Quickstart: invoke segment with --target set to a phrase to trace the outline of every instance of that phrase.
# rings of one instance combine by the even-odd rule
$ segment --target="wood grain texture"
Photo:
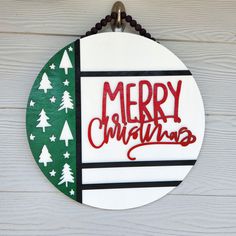
[[[229,115],[236,114],[236,96],[233,96],[236,89],[236,45],[229,44],[181,42],[171,42],[163,41],[162,44],[166,46],[176,54],[189,68],[192,72],[198,84],[202,94],[207,114],[224,114]],[[40,36],[28,35],[3,34],[0,38],[0,78],[1,76],[0,85],[0,107],[17,108],[25,108],[27,101],[29,92],[38,73],[51,56],[68,43],[76,39],[75,37]]]
[[[207,116],[206,125],[206,134],[202,150],[198,161],[188,176],[180,186],[170,194],[208,195],[219,195],[236,196],[236,166],[231,163],[235,163],[236,139],[236,116]],[[31,192],[59,192],[46,179],[41,172],[34,161],[27,142],[25,127],[25,110],[21,109],[3,109],[0,118],[0,151],[2,159],[0,165],[0,176],[1,180],[0,191],[7,191],[16,192],[20,191]]]
[[[219,236],[226,235],[236,235],[236,197],[221,197],[171,196],[167,196],[158,201],[143,207],[131,210],[119,211],[106,211],[80,205],[61,194],[55,193],[0,193],[1,210],[0,215],[1,222],[0,227],[0,236],[30,236],[34,235],[41,236],[53,236],[76,235],[85,236],[89,235],[110,236],[177,236],[191,236],[202,235],[206,236],[215,235]]]
[[[205,1],[189,0],[145,0],[124,0],[128,14],[130,14],[146,28],[151,32],[153,36],[159,39],[178,40],[208,41],[221,42],[236,42],[236,26],[235,22],[236,2],[233,0],[222,1],[209,0]],[[100,1],[88,0],[84,1],[80,0],[55,1],[51,0],[47,1],[33,1],[23,0],[19,1],[13,0],[1,0],[0,15],[0,32],[10,32],[33,33],[65,35],[82,35],[103,17],[110,13],[114,0],[98,0]]]

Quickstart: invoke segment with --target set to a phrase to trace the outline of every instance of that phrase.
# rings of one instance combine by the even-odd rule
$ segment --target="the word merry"
[[[138,84],[130,83],[125,86],[123,82],[119,82],[113,92],[110,85],[108,81],[104,83],[103,93],[102,110],[102,120],[106,121],[107,113],[107,103],[119,99],[121,119],[123,124],[131,123],[150,122],[154,121],[157,125],[159,120],[166,122],[168,118],[173,118],[175,122],[181,123],[181,120],[178,114],[179,110],[179,99],[182,85],[182,81],[178,81],[176,88],[175,89],[171,82],[167,82],[167,84],[161,83],[156,83],[152,84],[146,80],[141,80]],[[165,114],[165,113],[162,107],[167,100],[169,96],[172,96],[174,100],[173,109],[173,114]],[[139,115],[135,117],[132,113],[130,108],[136,106],[138,110]],[[132,93],[137,93],[138,88],[138,100],[136,101],[131,99]],[[151,112],[148,107],[151,103],[153,109]],[[149,91],[146,94],[145,91]]]

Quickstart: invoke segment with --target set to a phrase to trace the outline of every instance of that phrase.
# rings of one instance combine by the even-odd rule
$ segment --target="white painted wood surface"
[[[193,73],[202,93],[206,109],[206,135],[202,151],[197,163],[183,183],[166,197],[150,205],[137,209],[125,211],[104,211],[80,205],[60,193],[47,181],[34,162],[27,143],[25,128],[25,109],[29,91],[37,74],[47,60],[62,47],[86,31],[110,11],[113,1],[109,0],[76,0],[58,1],[0,0],[0,163],[0,236],[17,235],[53,235],[166,235],[194,235],[236,235],[236,48],[236,1],[232,0],[164,0],[128,0],[124,1],[128,11],[158,39],[181,58]]]

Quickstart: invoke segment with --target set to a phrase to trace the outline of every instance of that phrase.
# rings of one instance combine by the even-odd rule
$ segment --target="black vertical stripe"
[[[81,75],[80,54],[80,40],[75,41],[75,89],[76,109],[76,189],[76,193],[77,201],[81,203],[82,203],[82,145],[81,124]]]

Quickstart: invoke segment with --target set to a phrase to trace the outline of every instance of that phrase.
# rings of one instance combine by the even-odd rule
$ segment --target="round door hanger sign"
[[[30,147],[36,162],[43,173],[54,186],[69,197],[79,202],[95,207],[106,209],[126,209],[142,206],[161,198],[181,183],[195,163],[201,148],[204,134],[205,119],[203,103],[199,90],[191,73],[181,61],[165,47],[149,39],[133,34],[114,32],[98,34],[83,38],[72,43],[61,50],[53,57],[49,61],[40,72],[32,88],[29,98],[27,109],[27,133]]]

